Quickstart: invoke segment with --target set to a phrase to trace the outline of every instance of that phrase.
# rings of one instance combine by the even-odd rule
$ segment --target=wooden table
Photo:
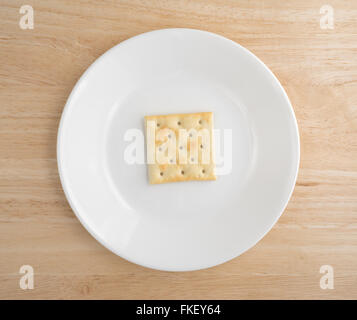
[[[334,11],[334,29],[320,27],[320,8],[326,1],[304,0],[287,1],[181,0],[72,1],[48,0],[0,0],[0,299],[78,298],[83,299],[155,299],[159,298],[230,299],[290,299],[357,298],[357,2],[334,0],[328,2]],[[171,27],[182,27],[204,29],[227,37],[243,45],[264,61],[279,79],[289,95],[297,117],[301,136],[301,164],[296,188],[287,209],[273,229],[252,249],[228,263],[206,270],[182,273],[159,272],[135,265],[116,256],[100,245],[81,225],[71,210],[62,191],[56,164],[56,137],[60,116],[69,93],[80,76],[92,62],[112,46],[135,35],[152,30]],[[19,287],[21,265],[32,265],[35,273],[34,290],[24,290]],[[21,30],[19,9],[25,3],[34,8],[34,29]],[[334,271],[334,289],[320,289],[321,265],[331,265]]]

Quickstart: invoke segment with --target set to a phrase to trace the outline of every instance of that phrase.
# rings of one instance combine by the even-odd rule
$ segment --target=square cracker
[[[158,184],[172,182],[198,180],[216,180],[214,159],[213,126],[213,114],[209,112],[201,113],[160,115],[156,116],[146,116],[145,120],[147,147],[148,173],[150,184]]]

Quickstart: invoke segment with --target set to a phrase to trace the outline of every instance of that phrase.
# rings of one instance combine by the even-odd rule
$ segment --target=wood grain
[[[357,299],[357,1],[327,1],[334,9],[335,25],[333,30],[320,28],[320,8],[325,2],[313,0],[278,1],[190,0],[63,1],[55,0],[28,1],[0,0],[0,299],[72,299],[141,299],[176,298],[263,299],[285,298],[290,299]],[[278,77],[291,99],[298,121],[301,138],[301,162],[298,180],[292,199],[280,220],[267,236],[253,248],[238,258],[217,267],[196,272],[172,273],[151,270],[130,263],[112,254],[92,238],[75,217],[65,199],[58,176],[56,162],[56,136],[60,116],[69,93],[80,76],[93,61],[114,45],[141,32],[170,27],[184,27],[202,29],[223,35],[243,45],[264,61]],[[25,263],[35,268],[35,287],[32,291],[19,289],[19,268]],[[33,30],[22,30],[19,26],[19,7],[24,4],[32,5],[35,13],[35,26]],[[320,290],[320,265],[333,265],[335,276],[335,289]]]

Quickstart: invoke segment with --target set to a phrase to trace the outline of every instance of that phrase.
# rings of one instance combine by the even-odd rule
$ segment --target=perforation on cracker
[[[147,145],[148,175],[150,184],[158,184],[172,182],[198,180],[216,180],[214,159],[213,126],[213,115],[210,111],[201,113],[148,116],[145,117],[145,121]]]

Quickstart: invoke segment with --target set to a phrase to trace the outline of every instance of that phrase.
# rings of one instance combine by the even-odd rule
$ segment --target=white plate
[[[102,55],[84,74],[73,89],[63,112],[58,134],[58,167],[64,191],[73,210],[86,229],[103,245],[118,255],[132,262],[155,269],[178,271],[194,270],[210,267],[234,258],[253,246],[270,230],[285,208],[295,185],[299,163],[299,138],[297,125],[293,110],[285,91],[270,70],[248,50],[225,38],[208,32],[188,29],[165,29],[142,34],[121,43]],[[219,175],[217,181],[183,182],[149,186],[145,164],[128,164],[124,155],[131,141],[125,141],[125,134],[134,128],[143,131],[143,119],[144,115],[199,112],[212,110],[215,120],[215,128],[220,130],[221,136],[216,142],[226,143],[224,150],[217,153],[224,155],[224,163],[217,157]],[[227,136],[222,139],[225,128]]]

